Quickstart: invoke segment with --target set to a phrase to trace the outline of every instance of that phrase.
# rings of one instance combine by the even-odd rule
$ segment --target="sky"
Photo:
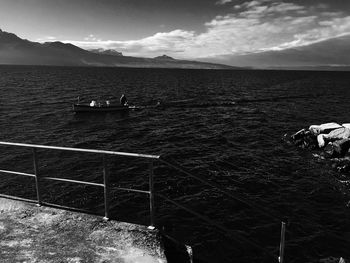
[[[98,48],[109,49],[114,49],[130,56],[152,57],[165,54],[181,59],[198,59],[247,54],[273,50],[280,50],[312,44],[320,41],[350,34],[350,0],[344,0],[193,0],[0,0],[0,29],[17,34],[21,38],[39,42],[56,41],[68,42],[86,49]]]

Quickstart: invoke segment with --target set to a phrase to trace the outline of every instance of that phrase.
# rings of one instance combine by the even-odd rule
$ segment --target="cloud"
[[[215,3],[217,5],[224,5],[233,1],[234,0],[220,0]]]
[[[86,41],[98,41],[98,39],[92,34],[91,34],[83,39]]]
[[[336,12],[327,11],[326,5],[308,7],[303,5],[284,1],[252,0],[235,6],[226,14],[217,16],[205,23],[206,31],[201,33],[179,29],[168,32],[160,32],[148,37],[136,40],[122,41],[102,41],[91,35],[84,41],[67,41],[84,48],[108,48],[115,49],[129,55],[152,57],[166,53],[178,58],[200,58],[251,53],[272,50],[278,50],[305,45],[350,33],[350,17],[340,11]],[[232,2],[228,0],[221,0],[221,4]]]
[[[46,36],[42,37],[35,40],[41,42],[52,41],[56,40],[58,39],[54,36]]]
[[[251,8],[255,6],[261,5],[261,4],[273,1],[274,0],[253,0],[251,1],[246,1],[241,4],[235,5],[234,8],[237,9],[247,8]]]
[[[185,52],[186,48],[193,43],[195,36],[195,31],[174,30],[169,32],[163,32],[157,33],[152,36],[148,37],[138,40],[120,41],[116,41],[108,40],[104,41],[100,40],[94,41],[90,39],[90,41],[74,41],[66,40],[62,42],[71,43],[77,45],[83,48],[89,49],[96,48],[115,49],[122,52],[126,52],[130,55],[140,55],[153,56],[153,54],[166,53],[174,53]]]

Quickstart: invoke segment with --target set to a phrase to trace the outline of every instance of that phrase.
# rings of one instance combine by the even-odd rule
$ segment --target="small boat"
[[[80,104],[73,104],[73,111],[77,113],[84,112],[108,112],[128,112],[129,110],[133,110],[136,108],[133,106],[128,106],[116,105],[112,105],[106,106],[108,105],[92,106]]]

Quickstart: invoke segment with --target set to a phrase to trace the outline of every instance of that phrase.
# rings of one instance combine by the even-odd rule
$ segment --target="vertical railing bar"
[[[37,152],[36,148],[32,148],[33,156],[33,163],[35,178],[36,189],[37,201],[37,205],[40,206],[41,204],[41,196],[40,189],[39,184],[40,186],[39,177],[38,163],[37,158]]]
[[[155,225],[155,216],[154,197],[154,169],[153,165],[154,163],[152,159],[149,164],[149,189],[150,213],[150,226],[152,229]]]
[[[284,255],[285,243],[285,239],[286,223],[284,222],[282,222],[281,227],[281,238],[280,242],[279,257],[279,263],[284,263]]]
[[[109,220],[109,174],[107,169],[107,165],[106,154],[103,154],[103,171],[104,189],[104,197],[105,215],[104,220]]]
[[[187,252],[188,255],[190,260],[190,263],[193,263],[193,250],[191,246],[187,245],[185,245]]]

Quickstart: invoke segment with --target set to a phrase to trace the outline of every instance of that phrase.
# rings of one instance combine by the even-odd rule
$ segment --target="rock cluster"
[[[325,123],[327,124],[316,125],[312,125],[307,129],[303,129],[290,136],[295,145],[299,146],[303,148],[318,149],[316,148],[324,149],[324,153],[325,157],[334,158],[340,158],[344,157],[348,152],[350,148],[350,124],[344,124],[340,125],[336,123]]]
[[[331,160],[333,168],[343,173],[350,173],[350,156],[349,152],[350,146],[350,123],[343,124],[341,125],[333,122],[319,125],[312,125],[308,128],[303,129],[290,136],[291,141],[297,146],[303,148],[312,149],[310,150],[320,149],[321,151],[320,156]]]

